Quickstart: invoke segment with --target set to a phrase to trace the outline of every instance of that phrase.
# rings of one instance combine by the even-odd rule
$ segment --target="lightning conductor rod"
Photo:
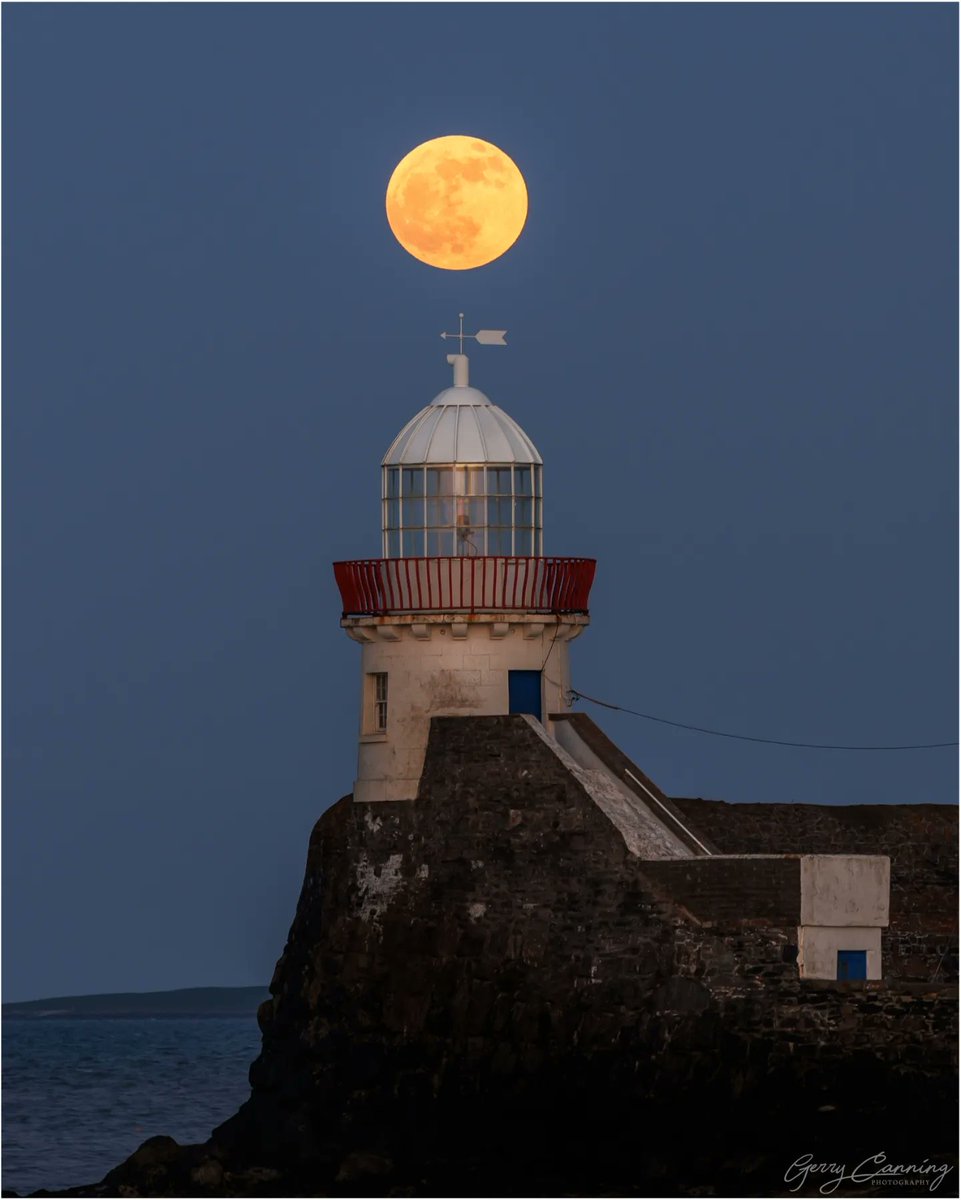
[[[447,355],[447,362],[454,368],[454,387],[469,387],[468,359],[464,352],[464,340],[469,339],[485,345],[505,345],[506,330],[480,330],[473,334],[464,334],[464,313],[459,313],[459,331],[455,333],[441,333],[442,339],[457,338],[459,343],[459,353]]]

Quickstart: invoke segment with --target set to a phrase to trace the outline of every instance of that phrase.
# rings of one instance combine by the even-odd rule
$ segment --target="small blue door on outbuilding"
[[[866,980],[866,950],[839,950],[837,961],[837,980]]]
[[[541,699],[541,672],[531,670],[510,670],[508,674],[509,694],[509,712],[531,714],[538,720],[542,720]]]

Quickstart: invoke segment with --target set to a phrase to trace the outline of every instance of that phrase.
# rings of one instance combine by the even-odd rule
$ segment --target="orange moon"
[[[454,135],[429,140],[409,152],[394,169],[387,186],[386,207],[389,226],[400,244],[415,258],[432,266],[449,270],[465,270],[485,265],[505,253],[519,237],[527,218],[528,194],[522,174],[512,159],[495,145],[476,138]]]

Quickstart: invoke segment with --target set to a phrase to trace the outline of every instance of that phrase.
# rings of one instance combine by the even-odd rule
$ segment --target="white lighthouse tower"
[[[382,461],[382,558],[335,563],[334,568],[343,603],[342,628],[362,646],[361,724],[355,802],[416,798],[432,716],[529,713],[551,729],[551,715],[570,709],[569,643],[588,625],[588,599],[596,565],[592,559],[543,556],[543,463],[533,443],[515,421],[470,384],[463,337],[503,344],[502,330],[464,336],[461,323],[461,352],[446,358],[453,368],[453,383],[410,420],[394,440]]]

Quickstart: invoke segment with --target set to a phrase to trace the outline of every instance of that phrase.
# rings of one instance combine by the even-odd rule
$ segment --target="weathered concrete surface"
[[[885,856],[843,855],[804,855],[801,860],[801,925],[838,927],[843,926],[877,927],[888,926],[889,919],[890,860]]]
[[[837,978],[837,964],[838,952],[842,950],[864,950],[866,954],[866,979],[879,980],[883,978],[881,939],[882,930],[878,927],[858,927],[854,926],[832,927],[807,925],[798,929],[798,965],[801,976],[806,979],[832,980]]]
[[[627,789],[636,804],[650,812],[688,850],[688,856],[708,855],[718,852],[717,848],[703,832],[694,832],[679,808],[638,765],[628,758],[584,712],[565,712],[550,713],[550,727],[555,737],[581,766],[600,767]],[[678,854],[669,855],[659,854],[652,857],[682,857]]]
[[[542,739],[621,833],[630,852],[637,857],[645,859],[663,859],[690,858],[692,853],[688,846],[629,788],[624,785],[579,736],[575,725],[569,721],[557,721],[554,727],[554,737],[547,733],[536,720],[525,718],[534,732]]]
[[[864,950],[866,958],[866,979],[883,979],[885,972],[882,951],[882,928],[889,924],[890,860],[885,856],[841,855],[805,855],[800,860],[801,888],[801,922],[798,932],[798,964],[801,977],[811,979],[837,979],[838,955],[841,950]]]
[[[521,717],[435,718],[418,801],[359,805],[346,798],[325,813],[312,834],[303,889],[290,936],[260,1015],[264,1049],[251,1070],[251,1100],[201,1148],[150,1143],[99,1186],[74,1195],[775,1195],[784,1192],[783,1172],[803,1152],[844,1160],[871,1153],[937,1158],[955,1150],[955,992],[938,985],[812,984],[798,979],[792,933],[726,912],[706,926],[673,902],[577,779]]]

